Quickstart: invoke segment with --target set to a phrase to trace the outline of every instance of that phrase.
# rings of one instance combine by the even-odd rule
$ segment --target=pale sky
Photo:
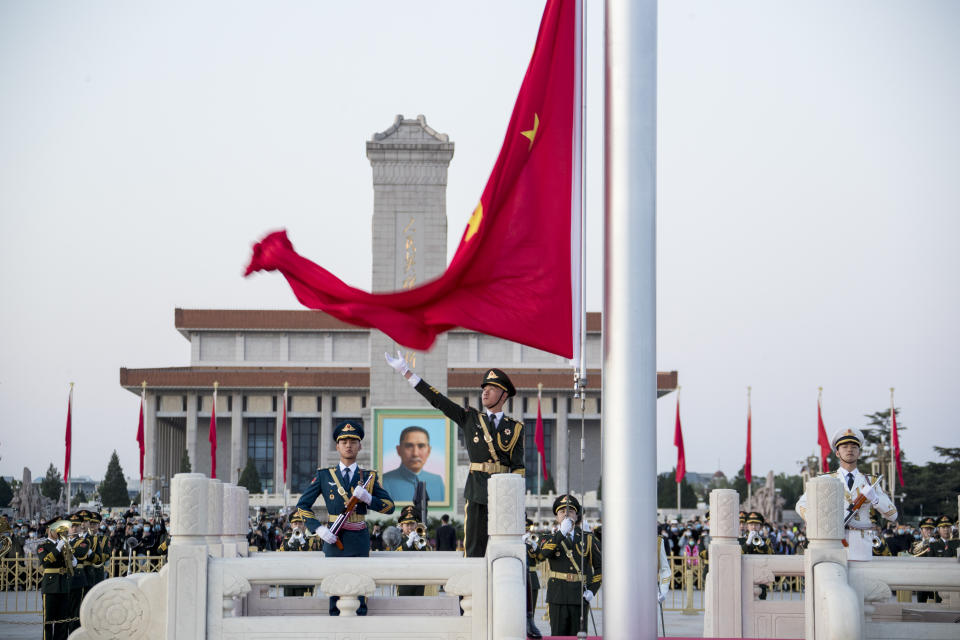
[[[298,250],[353,285],[370,288],[372,189],[364,143],[399,115],[421,115],[456,144],[448,185],[449,259],[493,165],[536,36],[543,1],[431,2],[0,2],[0,384],[0,474],[19,476],[24,465],[41,475],[52,461],[61,469],[68,382],[75,382],[73,475],[102,476],[114,447],[128,476],[137,474],[137,397],[119,388],[119,367],[186,366],[190,345],[173,327],[173,308],[300,308],[279,275],[241,278],[251,245],[269,230],[285,227]],[[658,236],[658,369],[679,371],[688,470],[733,474],[743,464],[747,385],[753,386],[753,473],[798,472],[797,461],[816,449],[816,387],[823,386],[826,429],[863,425],[862,415],[889,407],[889,387],[895,387],[908,460],[933,460],[932,445],[960,447],[954,404],[960,384],[960,253],[960,40],[960,5],[953,1],[768,2],[661,2],[659,27]],[[589,2],[588,309],[602,309],[602,3]],[[672,469],[675,394],[660,400],[658,468]]]

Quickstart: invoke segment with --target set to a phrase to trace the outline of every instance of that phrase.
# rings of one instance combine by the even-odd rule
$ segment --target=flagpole
[[[536,513],[537,525],[538,527],[541,514],[542,486],[542,474],[543,460],[538,448],[538,458],[537,481],[537,511]],[[538,382],[538,413],[539,413],[543,384]]]
[[[745,474],[747,482],[748,492],[748,503],[752,497],[752,450],[750,426],[751,414],[751,387],[747,386],[748,394],[748,440],[747,444],[748,452],[748,458],[750,459],[751,467],[748,474]]]
[[[604,636],[612,638],[651,638],[657,636],[657,595],[656,590],[657,554],[634,552],[638,549],[654,549],[656,532],[649,524],[656,512],[657,388],[656,357],[656,140],[657,0],[607,0],[605,7],[605,87],[604,150],[605,160],[603,385],[604,389],[603,424],[604,502],[614,505],[630,505],[630,509],[616,508],[604,511]],[[623,482],[623,474],[625,469],[639,469],[640,482]]]
[[[282,427],[284,431],[283,454],[284,458],[283,462],[284,498],[284,510],[286,514],[288,506],[288,490],[286,478],[287,458],[286,429],[287,415],[286,415],[288,399],[288,391],[289,383],[285,381],[284,384],[283,409],[283,423]]]
[[[140,485],[141,507],[140,511],[143,515],[144,495],[144,491],[145,487],[144,483],[143,464],[144,451],[140,451]],[[141,424],[146,421],[143,419],[145,418],[144,414],[146,410],[146,406],[145,402],[147,382],[144,380],[141,384],[142,389],[141,396],[141,414],[140,418]],[[143,443],[145,446],[145,437]]]

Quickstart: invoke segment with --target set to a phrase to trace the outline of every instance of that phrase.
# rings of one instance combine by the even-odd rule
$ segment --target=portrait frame
[[[407,426],[419,426],[428,432],[431,450],[423,471],[442,476],[443,500],[437,500],[432,493],[427,508],[442,511],[451,511],[455,506],[456,452],[457,436],[454,423],[436,409],[385,408],[372,408],[372,436],[373,442],[372,467],[377,472],[384,487],[393,483],[391,477],[384,479],[384,474],[400,469],[400,458],[396,451],[401,433]],[[391,498],[397,506],[412,505],[412,495],[394,495],[391,491]],[[432,483],[428,481],[428,492]]]

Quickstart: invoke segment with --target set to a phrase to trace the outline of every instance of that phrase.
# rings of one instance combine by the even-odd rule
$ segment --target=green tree
[[[676,471],[675,469],[669,472],[658,474],[657,481],[658,508],[665,509],[676,509],[677,503],[677,494]],[[680,491],[681,497],[681,508],[696,508],[697,504],[697,497],[693,488],[684,478],[681,482],[681,487]]]
[[[248,457],[246,464],[239,479],[238,485],[247,488],[250,494],[260,493],[262,490],[259,474],[251,458]]]
[[[861,428],[864,438],[860,459],[860,463],[868,465],[875,461],[885,464],[889,463],[889,450],[891,426],[891,409],[887,409],[864,415],[868,423]],[[899,435],[908,429],[900,421],[900,409],[895,409],[897,418],[897,430]],[[901,449],[901,461],[905,456],[903,449]]]
[[[73,507],[77,506],[82,503],[89,500],[82,489],[71,499],[71,506]]]
[[[184,447],[180,461],[179,472],[182,473],[188,473],[192,472],[192,467],[190,461],[188,450]]]
[[[906,461],[902,463],[904,486],[897,488],[898,495],[905,494],[905,498],[897,505],[902,511],[900,521],[904,520],[906,516],[912,519],[922,516],[950,515],[956,510],[956,496],[960,491],[960,449],[954,448],[933,447],[938,456],[944,458],[947,462],[932,462],[922,465],[916,465]]]
[[[0,477],[0,507],[8,507],[13,497],[13,491],[11,487],[4,478]]]
[[[775,487],[780,490],[780,495],[784,500],[783,509],[788,510],[793,509],[804,491],[803,480],[801,475],[790,475],[783,473],[775,475]]]
[[[103,481],[99,486],[99,492],[103,507],[121,507],[128,506],[130,502],[126,483],[116,450],[114,450],[109,461],[107,470]]]
[[[59,471],[54,467],[53,463],[51,463],[41,483],[40,491],[42,495],[56,502],[61,499],[61,495],[64,485]]]
[[[553,477],[551,477],[541,480],[541,486],[540,495],[547,495],[551,493],[551,492],[556,493],[555,484]]]

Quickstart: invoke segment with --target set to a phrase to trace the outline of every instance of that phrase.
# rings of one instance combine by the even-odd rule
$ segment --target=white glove
[[[369,505],[371,504],[373,497],[362,485],[356,485],[353,490],[353,495],[366,504]]]
[[[875,489],[872,486],[868,485],[862,488],[861,487],[861,492],[867,499],[871,504],[876,505],[879,501],[879,497]]]
[[[386,351],[384,354],[387,364],[390,366],[401,375],[406,377],[407,372],[411,374],[407,380],[411,387],[415,387],[420,382],[421,378],[417,374],[412,372],[407,362],[399,350],[397,352],[397,358],[392,358]]]
[[[63,546],[65,545],[65,540],[61,539],[57,542],[56,547],[58,551],[62,551]]]
[[[324,541],[330,544],[336,544],[337,538],[326,526],[320,525],[316,530],[313,535],[320,537]]]
[[[585,519],[584,519],[582,524],[582,528],[585,533],[592,532],[592,528],[589,524],[589,522]]]
[[[75,567],[78,565],[78,562],[75,556],[72,559],[72,566]]]
[[[531,540],[531,536],[529,532],[523,534],[521,538],[523,542],[527,545],[532,547],[533,545],[532,541]]]
[[[572,532],[574,527],[574,524],[572,520],[566,517],[561,523],[559,529],[562,535],[566,536]]]
[[[657,600],[658,598],[658,603],[662,604],[665,600],[666,599],[666,595],[663,591],[658,589]]]
[[[593,600],[594,596],[593,592],[588,589],[586,590],[585,590],[583,594],[583,598],[585,601],[589,603]]]
[[[412,531],[407,537],[407,542],[408,546],[414,546],[415,542],[417,542],[418,538],[416,531]]]

